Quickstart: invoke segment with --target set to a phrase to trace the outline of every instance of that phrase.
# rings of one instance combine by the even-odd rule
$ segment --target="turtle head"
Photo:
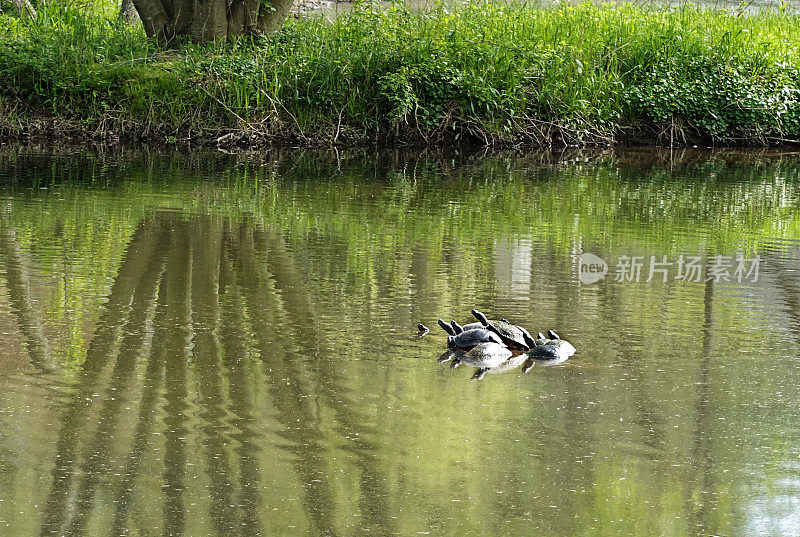
[[[455,336],[456,335],[451,326],[441,319],[437,319],[439,320],[437,321],[439,325],[447,334],[451,336]]]
[[[536,335],[537,339],[544,340],[545,338],[544,334],[543,334],[540,332]]]
[[[547,334],[549,339],[555,340],[559,340],[560,338],[557,333],[556,333],[552,330],[548,330]]]
[[[475,309],[472,309],[471,312],[475,317],[484,327],[489,326],[489,322],[485,315],[481,312]]]
[[[450,325],[455,333],[455,334],[459,334],[463,332],[464,331],[461,325],[458,324],[455,320],[451,320],[451,321]]]
[[[532,348],[536,346],[536,342],[535,341],[530,335],[527,331],[523,331],[523,339],[526,345],[530,348]]]

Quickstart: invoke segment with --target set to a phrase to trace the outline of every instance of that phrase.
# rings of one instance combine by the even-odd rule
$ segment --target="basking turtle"
[[[464,350],[469,350],[482,343],[488,342],[503,343],[501,338],[493,332],[482,328],[476,328],[457,332],[454,327],[439,319],[438,323],[450,336],[447,340],[448,349],[455,350],[459,349]]]
[[[429,332],[429,328],[423,324],[422,323],[418,323],[418,336],[421,337],[428,333]]]
[[[575,352],[574,346],[567,341],[561,340],[557,334],[553,331],[549,329],[548,333],[549,339],[545,339],[540,337],[535,340],[536,345],[531,348],[527,354],[532,358],[540,360],[558,360],[562,361],[572,356]],[[537,334],[537,336],[542,336],[542,334]]]
[[[440,319],[437,322],[442,329],[450,335],[454,336],[463,331],[469,330],[477,328],[483,328],[482,324],[478,322],[471,323],[464,325],[459,325],[454,319],[450,324]]]
[[[491,342],[503,345],[502,339],[496,333],[480,328],[463,331],[456,335],[448,338],[448,348],[454,349],[469,350],[483,343]]]
[[[483,327],[497,334],[505,345],[514,350],[521,350],[526,351],[534,345],[534,341],[528,331],[523,328],[504,321],[489,321],[483,313],[473,308],[471,312],[476,317]]]

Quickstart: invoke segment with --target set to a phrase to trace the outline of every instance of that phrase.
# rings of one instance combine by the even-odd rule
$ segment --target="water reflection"
[[[790,498],[797,457],[799,303],[800,165],[781,156],[703,155],[670,161],[664,154],[638,154],[447,161],[391,155],[333,160],[309,155],[246,164],[218,156],[144,156],[142,160],[54,162],[31,183],[20,180],[33,166],[4,155],[8,201],[0,222],[0,323],[13,337],[0,341],[0,349],[21,360],[0,377],[0,521],[15,535],[206,535],[523,534],[768,534],[771,527],[792,527]],[[436,364],[444,333],[417,336],[416,324],[465,312],[472,306],[543,332],[551,327],[578,347],[578,356],[555,367],[534,366],[527,374],[524,354],[471,384],[472,371]],[[763,278],[756,282],[605,282],[583,286],[576,278],[576,255],[589,250],[607,259],[631,253],[729,255],[741,250],[764,256]]]
[[[17,322],[23,335],[31,363],[35,368],[44,373],[49,373],[53,371],[55,365],[53,361],[48,342],[43,333],[39,321],[40,317],[32,303],[30,292],[30,285],[25,269],[25,265],[20,257],[19,248],[13,228],[6,228],[0,219],[0,258],[5,262],[4,273],[11,305],[17,318]]]

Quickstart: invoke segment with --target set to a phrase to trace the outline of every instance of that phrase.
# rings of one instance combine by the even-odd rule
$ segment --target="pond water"
[[[800,533],[800,157],[785,153],[631,151],[482,155],[279,153],[258,156],[168,152],[69,153],[17,148],[0,151],[0,535],[11,537],[41,535],[310,535],[314,536],[409,535],[697,535],[772,536]],[[578,349],[567,362],[472,379],[474,368],[437,362],[446,342],[436,318],[468,322],[473,307],[541,332],[553,328]],[[418,338],[418,321],[432,329]]]

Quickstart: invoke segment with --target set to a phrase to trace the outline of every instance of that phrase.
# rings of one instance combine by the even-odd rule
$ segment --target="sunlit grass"
[[[364,2],[332,22],[321,17],[289,21],[276,37],[233,44],[200,45],[184,43],[175,51],[158,51],[138,29],[118,24],[113,13],[85,15],[83,10],[52,8],[32,24],[4,17],[0,21],[0,80],[29,112],[42,111],[141,134],[150,132],[177,138],[241,129],[259,136],[332,141],[400,140],[430,142],[469,140],[487,143],[603,143],[626,137],[626,132],[667,133],[674,143],[688,140],[771,142],[800,137],[800,17],[778,10],[747,14],[734,10],[703,10],[690,3],[675,7],[636,6],[628,4],[555,4],[549,6],[482,2],[466,4],[437,4],[425,11],[413,11],[400,6],[378,7]]]

